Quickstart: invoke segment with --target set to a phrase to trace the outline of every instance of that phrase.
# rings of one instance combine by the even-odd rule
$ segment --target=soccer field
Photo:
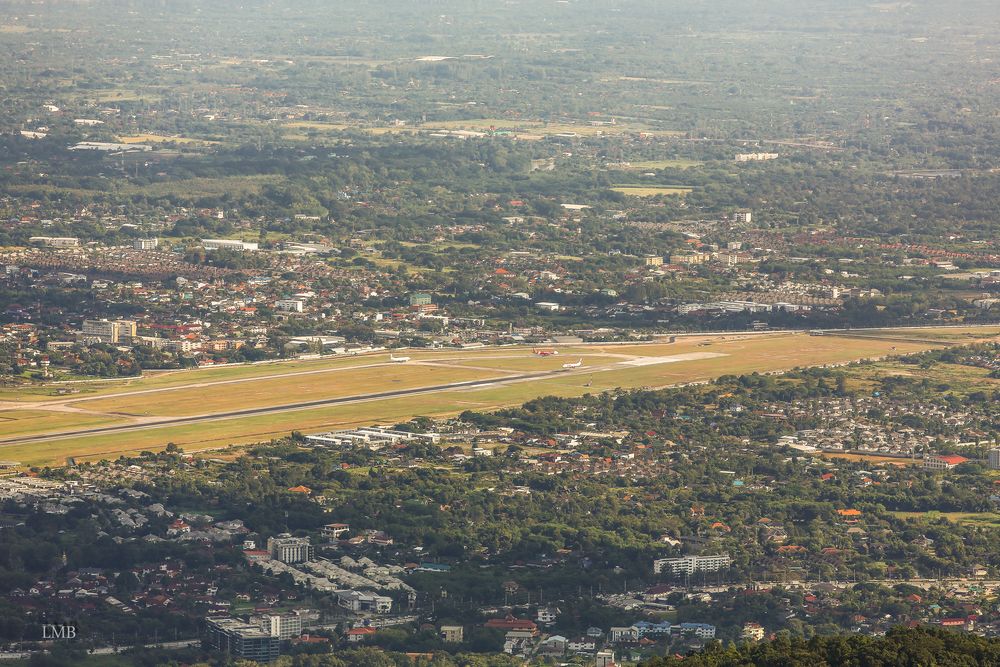
[[[262,441],[298,430],[306,432],[370,424],[392,424],[420,415],[438,417],[453,415],[468,409],[486,410],[513,405],[544,395],[573,396],[617,388],[660,387],[708,380],[727,374],[786,371],[797,367],[847,363],[863,359],[904,354],[996,335],[1000,330],[944,330],[907,335],[908,340],[889,339],[892,332],[874,332],[870,337],[812,336],[802,333],[680,337],[676,343],[561,345],[557,356],[537,356],[530,347],[517,346],[468,350],[407,350],[408,363],[391,363],[386,353],[308,361],[165,373],[121,383],[105,383],[74,396],[4,395],[0,411],[0,458],[31,464],[60,462],[67,456],[94,459],[159,448],[171,442],[191,451]]]

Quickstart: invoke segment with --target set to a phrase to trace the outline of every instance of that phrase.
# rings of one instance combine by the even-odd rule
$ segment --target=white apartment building
[[[29,238],[29,243],[41,243],[48,247],[61,248],[78,247],[80,244],[79,239],[75,237],[50,237],[38,236]]]
[[[310,542],[309,538],[295,538],[286,532],[275,537],[268,538],[267,549],[272,559],[288,564],[308,561],[313,559],[314,549]]]
[[[103,319],[99,320],[84,320],[81,335],[84,340],[113,344],[121,342],[130,342],[137,334],[137,326],[134,321],[126,320],[113,320]]]
[[[264,615],[257,619],[260,629],[271,636],[286,640],[298,637],[302,634],[303,628],[302,617],[295,615]]]
[[[260,248],[258,243],[246,242],[240,240],[222,239],[202,239],[202,247],[207,250],[214,250],[219,249],[239,251],[239,252],[248,251],[256,251]]]
[[[275,307],[278,311],[302,313],[304,310],[305,302],[300,299],[280,299],[275,302]]]
[[[731,564],[729,553],[709,556],[687,556],[676,558],[659,559],[654,561],[653,566],[654,572],[658,574],[666,572],[674,575],[681,574],[692,574],[696,572],[713,572],[728,568]]]

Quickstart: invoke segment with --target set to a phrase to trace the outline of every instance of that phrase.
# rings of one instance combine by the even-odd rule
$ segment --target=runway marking
[[[694,352],[678,355],[654,357],[642,357],[618,363],[618,365],[635,367],[700,360],[731,356],[723,353],[705,352]]]

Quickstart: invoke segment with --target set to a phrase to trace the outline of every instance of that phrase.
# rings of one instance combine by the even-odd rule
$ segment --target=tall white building
[[[261,630],[271,636],[286,640],[298,637],[302,634],[303,628],[302,618],[299,615],[264,615],[259,617],[258,624]]]
[[[86,341],[93,341],[113,344],[121,342],[128,342],[137,335],[137,326],[134,321],[126,320],[113,320],[103,319],[99,320],[84,320],[82,328],[81,337]]]
[[[302,538],[293,537],[286,532],[275,537],[268,538],[267,549],[272,559],[288,564],[308,561],[313,559],[314,549],[308,537]]]
[[[996,470],[1000,469],[1000,448],[994,448],[989,451],[988,460],[990,469]]]
[[[153,250],[158,248],[158,238],[138,238],[133,241],[133,248],[136,250]]]

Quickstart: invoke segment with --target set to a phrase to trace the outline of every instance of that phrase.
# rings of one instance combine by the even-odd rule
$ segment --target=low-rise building
[[[372,612],[378,614],[387,614],[391,612],[392,608],[392,599],[388,597],[366,592],[347,590],[345,591],[337,591],[338,605],[345,609],[355,612]]]
[[[538,623],[545,625],[551,624],[555,622],[559,613],[559,610],[553,607],[544,607],[538,609],[536,619]]]
[[[300,313],[304,312],[305,304],[304,300],[298,299],[280,299],[275,302],[275,307],[278,311],[285,312],[291,312]]]
[[[939,455],[935,456],[928,456],[923,459],[923,467],[928,469],[943,470],[949,470],[959,465],[970,460],[959,455]]]
[[[703,264],[711,258],[711,254],[693,251],[691,252],[685,252],[671,253],[669,257],[669,263],[673,265],[698,265]]]
[[[464,626],[448,625],[442,625],[439,632],[441,639],[447,643],[460,643],[464,641]]]
[[[251,251],[255,251],[259,249],[259,244],[252,242],[245,242],[240,240],[222,239],[204,239],[202,242],[202,247],[207,250],[230,250],[240,252]]]
[[[370,639],[377,633],[376,629],[371,627],[357,627],[347,631],[346,635],[348,643],[361,643]]]
[[[350,528],[349,524],[341,523],[330,523],[332,524],[327,524],[323,527],[322,532],[323,537],[330,539],[336,539],[345,534],[350,532]]]
[[[715,637],[716,633],[716,628],[714,625],[702,623],[682,623],[673,627],[683,636],[693,636],[704,639],[710,639]]]
[[[601,650],[603,651],[598,651],[595,657],[595,667],[614,667],[615,663],[615,653],[611,650]]]
[[[29,238],[29,242],[33,244],[41,244],[53,248],[64,248],[77,247],[80,245],[79,238],[73,237],[53,237],[37,236]]]
[[[748,622],[744,624],[741,634],[741,638],[750,641],[757,642],[763,640],[765,633],[763,626],[754,622]]]

